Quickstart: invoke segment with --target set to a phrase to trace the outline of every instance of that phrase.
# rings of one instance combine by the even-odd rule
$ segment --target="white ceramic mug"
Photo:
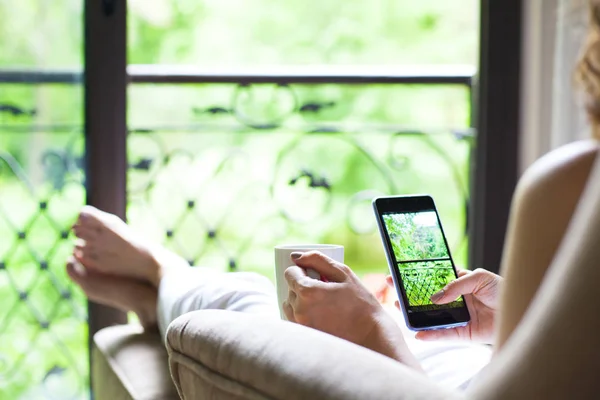
[[[280,245],[275,247],[275,271],[278,303],[282,319],[287,319],[283,311],[283,303],[288,297],[289,288],[284,275],[285,270],[291,266],[295,265],[291,258],[291,253],[296,252],[304,253],[311,251],[318,251],[335,260],[342,263],[344,262],[344,247],[340,245],[320,244],[303,244],[301,245]],[[312,270],[308,270],[307,275],[315,279],[320,279],[319,274]]]

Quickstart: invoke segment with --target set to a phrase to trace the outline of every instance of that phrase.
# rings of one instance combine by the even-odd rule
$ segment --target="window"
[[[85,201],[125,216],[135,228],[173,249],[194,263],[232,271],[257,271],[271,277],[274,244],[286,242],[328,242],[346,245],[346,262],[361,274],[385,272],[387,267],[369,204],[375,195],[427,192],[435,197],[456,263],[467,266],[470,242],[467,237],[474,144],[473,76],[479,61],[479,1],[471,0],[288,1],[246,0],[207,2],[192,0],[128,0],[126,18],[124,2],[67,0],[10,2],[0,1],[0,143],[0,398],[88,398],[88,318],[90,334],[122,316],[91,304],[89,319],[81,292],[69,283],[63,265],[73,245],[68,230]],[[480,79],[488,83],[478,111],[493,129],[491,100],[501,101],[490,80],[496,72],[484,69]],[[482,16],[508,18],[520,2],[503,2],[493,7],[483,1]],[[482,61],[492,58],[489,45],[500,41],[492,23],[485,26]],[[501,70],[504,60],[518,64],[507,45],[505,54],[490,65]],[[477,152],[478,163],[494,144],[480,140]],[[488,157],[477,182],[482,188],[490,168]],[[130,64],[125,70],[125,46]],[[511,162],[498,154],[496,162]],[[88,68],[83,76],[85,53]],[[492,216],[489,206],[482,215]],[[497,233],[505,228],[495,223]]]
[[[361,273],[385,272],[387,268],[369,201],[376,195],[426,192],[435,195],[458,262],[467,265],[466,215],[469,189],[469,161],[472,141],[470,87],[478,52],[478,3],[472,0],[448,2],[379,0],[344,3],[329,1],[277,2],[258,0],[221,3],[180,1],[129,2],[129,69],[134,81],[128,90],[129,160],[129,221],[139,230],[152,235],[194,263],[232,270],[253,270],[272,276],[272,246],[284,242],[332,242],[346,245],[346,262]]]

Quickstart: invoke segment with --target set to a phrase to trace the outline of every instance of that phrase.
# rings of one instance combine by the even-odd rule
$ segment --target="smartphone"
[[[471,319],[463,296],[450,303],[443,305],[436,305],[430,299],[431,295],[439,291],[448,283],[457,278],[457,274],[435,205],[431,196],[424,195],[381,197],[372,201],[389,266],[408,328],[415,331],[448,328],[467,325]]]

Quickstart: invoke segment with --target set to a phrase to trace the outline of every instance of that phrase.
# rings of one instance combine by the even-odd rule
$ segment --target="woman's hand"
[[[386,313],[377,300],[363,285],[349,267],[317,252],[293,253],[292,258],[296,265],[288,268],[284,273],[289,286],[289,295],[283,306],[284,312],[289,320],[333,335],[378,352],[418,369],[421,367],[406,346],[400,329],[390,315]],[[307,276],[306,269],[311,269],[320,274],[323,280],[318,280]]]
[[[461,339],[493,344],[494,326],[498,305],[499,293],[502,282],[502,277],[483,269],[477,269],[473,271],[458,270],[459,278],[451,282],[430,298],[436,304],[445,304],[456,300],[460,295],[464,295],[471,319],[468,325],[449,329],[422,331],[417,333],[416,338],[423,340],[456,339]]]

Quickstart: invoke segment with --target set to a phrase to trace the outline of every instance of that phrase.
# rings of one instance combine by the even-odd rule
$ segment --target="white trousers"
[[[178,317],[188,312],[206,309],[217,309],[265,315],[280,319],[275,288],[268,279],[258,274],[246,272],[228,273],[200,267],[184,267],[173,269],[166,273],[160,284],[157,308],[159,328],[163,338],[170,323]],[[465,388],[476,374],[489,362],[492,352],[489,346],[465,342],[448,341],[422,342],[414,339],[414,333],[407,329],[402,315],[398,310],[390,309],[389,311],[399,324],[409,348],[417,358],[430,378],[439,384],[451,388]]]

